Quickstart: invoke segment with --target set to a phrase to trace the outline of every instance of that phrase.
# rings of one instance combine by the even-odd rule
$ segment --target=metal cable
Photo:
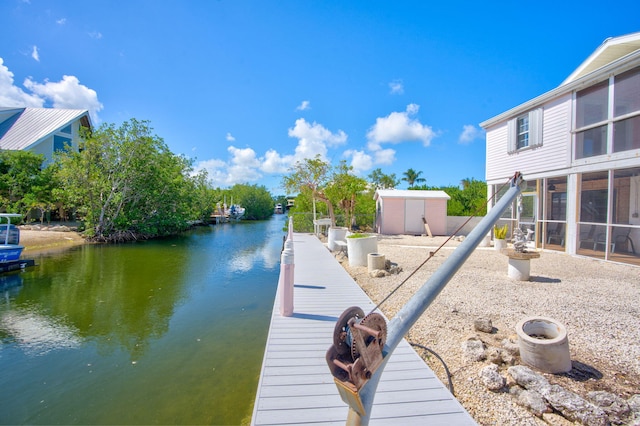
[[[469,223],[470,220],[477,216],[480,210],[479,206],[470,217],[461,225],[434,251],[430,252],[428,257],[419,265],[399,284],[370,311],[371,314],[378,309],[384,303],[398,290],[433,257],[465,226]],[[513,177],[508,179],[487,201],[483,207],[489,204],[503,188],[507,185],[514,179],[519,176],[519,172]]]
[[[409,342],[411,346],[417,347],[427,351],[436,357],[443,365],[447,377],[448,383],[448,389],[453,396],[455,397],[454,389],[452,380],[450,372],[445,362],[436,352],[431,349],[427,347],[413,342]]]

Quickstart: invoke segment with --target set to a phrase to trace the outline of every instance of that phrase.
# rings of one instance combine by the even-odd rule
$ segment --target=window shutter
[[[507,149],[508,153],[512,153],[516,151],[516,147],[517,133],[516,127],[517,117],[508,121],[507,126],[507,133],[508,131],[507,139],[508,147]]]
[[[542,126],[543,112],[542,108],[538,108],[529,112],[529,146],[531,147],[542,146],[543,141],[542,134]]]

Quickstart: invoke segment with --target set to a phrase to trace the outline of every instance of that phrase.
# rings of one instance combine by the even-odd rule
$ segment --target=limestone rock
[[[631,414],[630,420],[630,424],[636,426],[640,425],[640,394],[636,394],[631,397],[627,400],[627,403],[630,408]]]
[[[602,409],[589,402],[580,396],[557,385],[552,385],[541,393],[553,408],[559,412],[566,418],[572,421],[577,421],[588,426],[606,426],[610,425],[607,415]]]
[[[508,368],[507,373],[511,375],[517,384],[529,390],[534,390],[541,394],[550,387],[548,380],[541,375],[536,373],[528,367],[519,365]]]
[[[492,321],[489,319],[483,318],[479,318],[474,321],[474,328],[475,330],[487,333],[491,333],[493,330]]]
[[[515,360],[514,356],[507,351],[503,350],[500,351],[502,361],[504,364],[509,365],[511,366],[515,364]]]
[[[616,424],[620,424],[624,423],[627,417],[631,414],[631,410],[627,401],[611,393],[604,391],[592,391],[587,394],[588,399],[603,410],[607,415],[612,423]]]
[[[387,276],[388,274],[386,271],[378,269],[374,269],[376,270],[372,270],[369,274],[372,278],[379,278]]]
[[[523,390],[517,394],[517,403],[522,406],[528,409],[535,415],[538,417],[542,417],[544,413],[547,413],[552,411],[551,409],[543,397],[538,392],[531,390]]]
[[[463,343],[462,347],[465,358],[469,360],[474,362],[481,361],[485,359],[485,350],[483,342],[477,339],[469,339]]]
[[[481,369],[479,375],[483,383],[486,388],[492,391],[498,391],[504,387],[506,382],[505,378],[501,376],[498,370],[498,366],[495,364],[491,364]]]
[[[502,340],[501,344],[505,351],[509,352],[510,354],[514,356],[518,356],[519,354],[519,347],[517,342],[510,338],[507,338]]]
[[[490,362],[494,364],[499,365],[503,363],[502,357],[501,350],[497,348],[494,347],[490,347],[485,350],[485,358]]]

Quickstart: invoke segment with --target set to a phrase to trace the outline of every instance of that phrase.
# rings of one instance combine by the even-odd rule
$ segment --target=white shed
[[[390,189],[388,190],[377,190],[374,196],[376,203],[376,231],[381,234],[395,235],[399,234],[418,235],[426,233],[424,223],[425,219],[433,235],[447,235],[447,201],[451,198],[442,190],[402,190]]]

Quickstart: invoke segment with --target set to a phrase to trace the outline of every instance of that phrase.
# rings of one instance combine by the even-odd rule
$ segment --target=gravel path
[[[548,380],[584,396],[591,390],[605,390],[626,398],[640,392],[640,268],[615,264],[553,252],[542,252],[540,258],[531,261],[531,281],[525,282],[512,280],[507,275],[507,257],[490,248],[477,248],[407,335],[407,340],[430,347],[443,358],[451,372],[456,396],[478,423],[486,425],[505,424],[539,425],[547,424],[516,404],[510,394],[489,392],[480,382],[477,374],[488,362],[468,362],[463,355],[462,343],[472,336],[477,336],[487,344],[499,347],[502,340],[508,337],[516,338],[515,326],[524,317],[537,315],[553,318],[566,325],[572,359],[601,373],[601,378],[545,374]],[[447,239],[443,237],[393,236],[379,236],[378,251],[404,270],[400,274],[379,278],[370,277],[366,267],[350,267],[346,259],[340,263],[377,304]],[[460,242],[451,240],[408,281],[380,308],[391,319],[414,293],[445,260]],[[490,334],[475,331],[473,324],[477,318],[489,318],[497,331]],[[443,382],[447,383],[445,371],[436,357],[421,354]]]

